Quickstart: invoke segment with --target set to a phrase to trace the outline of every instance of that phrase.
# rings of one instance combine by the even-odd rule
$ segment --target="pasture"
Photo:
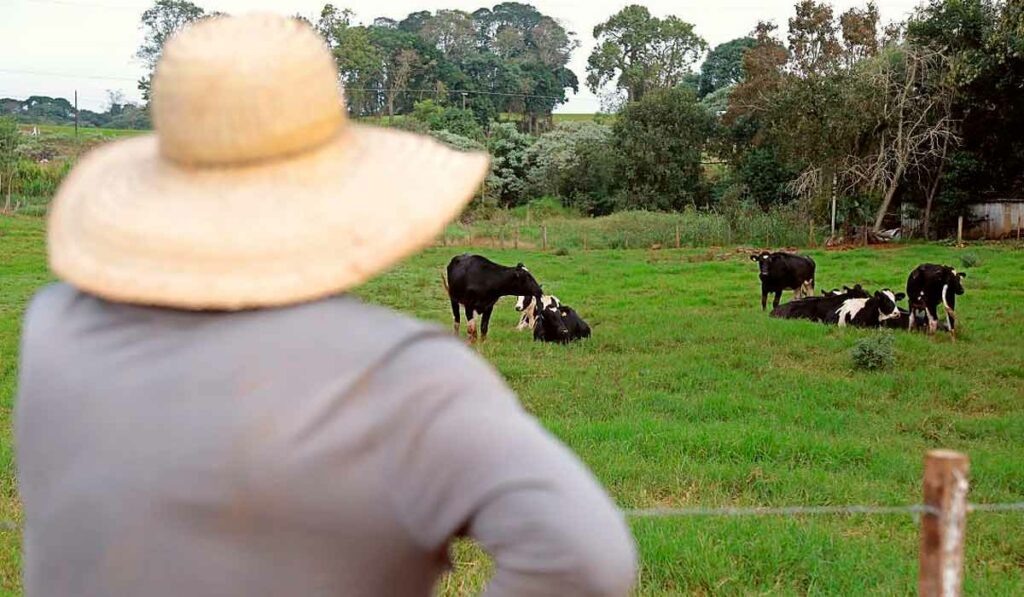
[[[760,310],[756,266],[734,249],[568,251],[565,256],[533,251],[485,250],[485,255],[505,264],[524,261],[546,289],[579,310],[594,328],[594,339],[570,347],[535,344],[527,332],[514,332],[513,298],[498,302],[488,341],[477,348],[519,394],[524,406],[580,455],[623,508],[666,506],[904,504],[920,502],[923,453],[931,447],[962,450],[972,456],[972,502],[1024,501],[1024,249],[1008,244],[954,248],[930,244],[839,252],[814,251],[819,289],[860,282],[871,288],[903,289],[909,271],[920,262],[944,262],[958,267],[964,251],[977,255],[958,306],[958,340],[896,332],[897,367],[869,374],[852,370],[849,351],[857,339],[878,332],[827,327],[810,322],[773,320]],[[775,518],[668,518],[631,521],[642,557],[639,595],[860,594],[910,595],[916,592],[918,525],[910,516],[844,516]],[[0,218],[0,421],[0,518],[18,521],[20,508],[16,491],[11,428],[20,317],[28,297],[51,278],[45,267],[43,221],[35,218]],[[1024,513],[974,513],[968,519],[965,592],[976,595],[1024,595]],[[449,327],[451,315],[438,274],[458,248],[431,248],[356,291],[364,298]],[[456,571],[443,581],[442,593],[459,594],[484,582],[488,563],[469,545],[455,548]],[[0,532],[0,582],[5,592],[19,592],[19,533]]]

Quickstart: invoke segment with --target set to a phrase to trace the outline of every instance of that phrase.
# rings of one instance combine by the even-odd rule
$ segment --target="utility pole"
[[[75,137],[78,138],[79,119],[78,100],[77,88],[74,93],[75,111]]]
[[[462,106],[463,110],[465,110],[467,106],[467,99],[468,93],[466,92],[462,92]]]

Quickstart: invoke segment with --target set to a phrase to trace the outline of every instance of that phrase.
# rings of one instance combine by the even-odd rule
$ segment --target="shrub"
[[[570,253],[568,249],[564,247],[559,247],[554,251],[554,255],[557,256],[568,256]]]
[[[966,253],[961,256],[961,264],[964,269],[969,268],[976,267],[980,264],[980,260],[976,254],[972,253]]]
[[[890,368],[895,364],[895,352],[892,334],[886,333],[879,334],[858,340],[851,352],[854,369],[872,371]]]

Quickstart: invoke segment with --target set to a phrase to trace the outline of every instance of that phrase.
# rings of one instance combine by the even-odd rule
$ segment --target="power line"
[[[72,74],[52,72],[18,69],[0,69],[0,73],[19,74],[34,76],[48,76],[65,78],[84,79],[107,80],[121,80],[137,82],[138,78],[118,76],[89,75],[85,74]]]

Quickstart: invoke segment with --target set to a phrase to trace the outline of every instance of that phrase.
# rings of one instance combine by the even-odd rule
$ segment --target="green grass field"
[[[878,250],[814,251],[820,288],[860,282],[871,287],[902,287],[912,266],[927,261],[959,265],[962,252],[977,254],[981,264],[968,270],[967,292],[958,305],[960,335],[955,345],[947,336],[896,333],[897,368],[867,374],[852,370],[849,351],[856,340],[874,332],[770,319],[760,311],[755,266],[739,253],[718,260],[705,249],[570,252],[562,257],[551,253],[487,250],[489,256],[504,263],[525,262],[550,292],[577,308],[594,327],[594,339],[571,347],[539,345],[512,329],[517,317],[508,298],[498,305],[489,339],[478,351],[499,369],[531,412],[584,459],[622,507],[883,504],[920,503],[923,452],[937,446],[965,451],[972,457],[972,502],[1024,501],[1024,246],[992,245],[959,249],[931,244]],[[910,595],[916,592],[918,526],[910,516],[849,516],[647,519],[631,524],[642,555],[638,594]],[[15,488],[11,426],[19,322],[26,300],[50,278],[45,266],[42,221],[29,218],[0,218],[0,404],[4,431],[0,439],[0,518],[18,520],[20,508]],[[968,519],[965,593],[973,595],[1024,595],[1024,513],[974,513]],[[448,326],[450,315],[438,274],[457,248],[428,250],[357,291],[363,297]],[[488,562],[464,543],[455,550],[457,572],[443,580],[442,594],[462,594],[485,581]],[[19,538],[14,531],[0,533],[0,582],[6,591],[18,592]]]

